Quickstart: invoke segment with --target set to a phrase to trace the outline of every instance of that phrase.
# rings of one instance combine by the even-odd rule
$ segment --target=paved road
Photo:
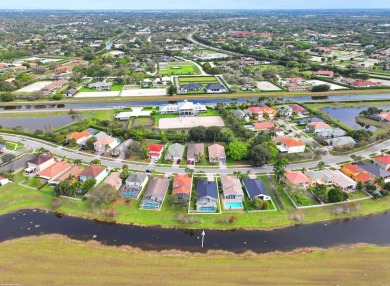
[[[59,156],[64,156],[73,159],[80,159],[86,162],[89,162],[94,159],[100,159],[104,165],[114,168],[119,167],[120,169],[124,163],[128,164],[129,168],[134,170],[143,171],[150,169],[150,166],[137,164],[137,162],[108,160],[97,156],[91,156],[81,152],[77,154],[73,151],[61,148],[63,146],[55,146],[42,140],[31,139],[25,136],[4,134],[0,134],[5,140],[15,141],[19,141],[22,137],[26,140],[22,142],[26,145],[26,148],[33,149],[38,149],[42,147]],[[239,169],[243,173],[250,171],[253,173],[273,173],[273,166],[265,166],[260,168],[244,167],[228,168],[224,169],[216,168],[195,168],[196,170],[206,172],[204,173],[227,174],[231,174],[235,169]],[[386,141],[362,151],[356,152],[355,155],[366,157],[370,154],[390,147],[390,140]],[[329,154],[323,157],[323,161],[327,164],[333,165],[339,162],[350,160],[350,155],[334,156]],[[165,167],[153,167],[157,172],[166,173],[164,172],[175,173],[180,173],[185,172],[183,168],[169,166]],[[315,167],[318,163],[318,162],[310,162],[293,164],[289,165],[289,168],[294,169]]]

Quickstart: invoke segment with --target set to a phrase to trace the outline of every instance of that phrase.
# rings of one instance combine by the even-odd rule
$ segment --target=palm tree
[[[273,168],[275,176],[279,183],[281,182],[282,178],[283,178],[286,171],[286,168],[288,164],[289,163],[287,158],[282,158],[278,160],[277,160],[275,164],[274,163],[274,168]]]
[[[240,179],[241,175],[242,175],[241,171],[234,171],[233,174],[236,178]]]
[[[326,165],[324,161],[320,161],[317,165],[317,167],[319,170],[323,170],[324,169]]]
[[[385,179],[382,177],[377,177],[374,182],[376,185],[382,189],[383,189],[383,188],[385,185]]]
[[[74,165],[78,165],[78,166],[82,164],[82,160],[80,159],[75,159],[73,162]]]

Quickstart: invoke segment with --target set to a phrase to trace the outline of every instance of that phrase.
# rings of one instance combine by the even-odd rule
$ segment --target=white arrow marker
[[[205,232],[203,229],[202,235],[201,233],[202,237],[202,247],[203,249],[204,243]]]

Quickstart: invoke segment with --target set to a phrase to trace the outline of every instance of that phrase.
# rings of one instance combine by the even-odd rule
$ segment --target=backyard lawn
[[[160,69],[159,73],[163,76],[180,75],[197,75],[201,74],[197,66],[190,62],[171,62],[166,65],[164,65],[160,63]]]

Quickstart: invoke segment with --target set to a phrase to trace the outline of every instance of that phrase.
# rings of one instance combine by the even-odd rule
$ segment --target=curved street
[[[173,167],[171,165],[163,166],[158,166],[143,164],[137,162],[118,159],[108,159],[103,157],[90,155],[83,152],[75,153],[75,151],[45,141],[24,136],[1,133],[0,135],[6,140],[18,142],[23,138],[25,146],[19,153],[41,148],[45,148],[50,152],[58,156],[62,157],[64,156],[71,159],[80,159],[86,162],[89,162],[95,159],[99,159],[103,165],[113,168],[121,168],[123,164],[127,164],[131,170],[144,171],[153,169],[161,173],[182,173],[185,168]],[[264,166],[260,168],[236,166],[237,167],[225,168],[195,168],[195,170],[202,171],[206,173],[229,174],[236,170],[243,172],[251,171],[253,173],[269,173],[273,172],[273,166]],[[390,139],[379,144],[370,147],[364,150],[353,153],[357,156],[367,157],[371,154],[390,147]],[[336,166],[337,163],[345,161],[351,160],[350,155],[335,156],[330,154],[324,156],[322,161],[329,165]],[[319,161],[312,161],[310,162],[290,164],[287,168],[291,169],[308,168],[315,167]]]

